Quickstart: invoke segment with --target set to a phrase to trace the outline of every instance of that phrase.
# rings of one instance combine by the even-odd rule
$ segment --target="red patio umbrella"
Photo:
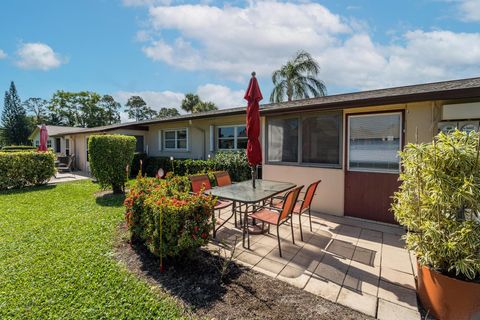
[[[255,189],[256,167],[262,163],[262,153],[259,139],[260,131],[260,124],[259,101],[263,99],[258,83],[255,72],[252,72],[252,76],[250,80],[249,85],[245,94],[244,99],[248,101],[246,123],[246,127],[248,139],[247,148],[247,155],[248,161],[252,169],[252,180],[253,186]]]
[[[48,132],[46,127],[44,123],[41,127],[40,132],[40,144],[37,150],[38,151],[48,151],[47,144],[48,136]]]

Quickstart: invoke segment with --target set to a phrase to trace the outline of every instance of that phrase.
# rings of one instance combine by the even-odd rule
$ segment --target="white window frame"
[[[52,146],[53,144],[51,139],[48,139],[47,142],[47,148],[52,148]]]
[[[68,155],[66,154],[70,155],[70,140],[69,138],[65,138],[65,154]]]
[[[189,131],[187,127],[182,128],[163,129],[163,139],[162,139],[164,150],[175,151],[188,151],[189,149]],[[178,137],[178,132],[181,131],[186,131],[186,148],[179,148],[177,147]],[[166,142],[166,133],[168,133],[169,132],[175,132],[175,148],[168,148]],[[173,140],[169,139],[167,140],[171,141]]]
[[[238,149],[238,144],[237,146],[238,138],[238,128],[241,127],[245,127],[246,129],[246,124],[239,124],[235,125],[229,125],[217,126],[216,128],[216,132],[217,138],[216,136],[217,145],[217,149],[221,151],[231,151],[246,150],[244,149]],[[218,129],[222,129],[223,128],[234,128],[234,138],[233,136],[234,142],[234,148],[232,149],[220,148],[220,140],[223,139],[227,140],[232,138],[220,138],[219,134],[218,133]],[[246,138],[241,138],[247,140],[248,140],[248,137],[244,137]]]
[[[350,127],[351,118],[355,118],[373,116],[400,115],[400,123],[399,130],[400,128],[399,137],[400,152],[403,148],[403,135],[404,131],[403,124],[403,112],[399,111],[392,112],[383,112],[362,114],[358,114],[348,115],[347,145],[347,156],[346,162],[347,170],[353,172],[363,172],[380,173],[395,174],[399,174],[401,170],[401,160],[399,155],[398,158],[399,167],[398,170],[389,169],[369,168],[350,168],[350,131],[351,125]]]
[[[40,145],[40,141],[39,140],[35,140],[35,147],[39,147]]]

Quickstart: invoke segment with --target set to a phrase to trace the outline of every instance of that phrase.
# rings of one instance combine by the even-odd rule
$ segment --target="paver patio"
[[[421,319],[418,310],[414,279],[415,269],[414,257],[404,247],[404,243],[401,237],[404,231],[399,227],[351,218],[312,213],[313,233],[309,230],[308,216],[303,217],[304,242],[300,241],[300,234],[298,226],[298,216],[294,217],[295,244],[292,243],[290,226],[284,225],[280,229],[283,258],[279,256],[275,228],[271,228],[273,234],[251,235],[251,250],[243,249],[241,241],[242,232],[235,228],[232,221],[217,233],[217,242],[212,242],[208,247],[214,251],[221,247],[230,251],[236,238],[238,239],[234,254],[236,261],[252,269],[361,312],[379,319]],[[228,212],[226,211],[221,214],[227,216]]]
[[[57,172],[55,176],[54,176],[49,180],[48,184],[54,184],[66,182],[76,181],[88,179],[92,179],[91,178],[88,174],[88,173],[80,171],[74,171],[72,172]]]

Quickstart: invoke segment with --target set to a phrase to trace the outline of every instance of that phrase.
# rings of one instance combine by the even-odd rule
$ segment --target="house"
[[[288,181],[304,186],[318,179],[323,180],[317,190],[319,196],[314,199],[313,210],[336,215],[346,215],[360,218],[392,223],[394,215],[388,214],[392,195],[399,185],[398,179],[400,170],[398,152],[408,142],[430,142],[439,130],[451,130],[457,127],[463,130],[478,130],[480,117],[480,78],[465,79],[343,94],[279,103],[265,104],[260,107],[261,117],[261,139],[264,160],[262,170],[264,179]],[[172,156],[176,158],[205,159],[221,150],[245,149],[246,143],[245,116],[247,108],[241,107],[173,117],[112,125],[103,127],[72,130],[52,136],[70,140],[69,152],[77,154],[77,167],[85,171],[89,171],[87,143],[89,135],[105,133],[133,135],[137,137],[137,151],[144,151],[150,156]]]
[[[72,132],[79,132],[83,128],[63,126],[48,125],[46,126],[48,134],[47,148],[51,148],[58,156],[68,156],[73,153],[74,148],[73,144],[73,140],[69,133]],[[40,133],[41,125],[37,125],[33,131],[28,138],[32,142],[32,146],[39,147],[40,143]]]

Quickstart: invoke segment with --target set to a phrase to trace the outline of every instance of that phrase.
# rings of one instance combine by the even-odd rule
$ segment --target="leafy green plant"
[[[40,185],[46,183],[55,173],[55,168],[54,164],[55,158],[54,154],[50,152],[44,152],[40,153],[28,151],[19,152],[0,152],[0,190],[3,190],[13,188],[20,188],[31,185]]]
[[[144,153],[135,152],[130,168],[130,177],[136,177],[140,171],[141,169],[142,173],[143,173],[145,169],[147,160],[147,155],[148,154]],[[142,167],[140,167],[140,164],[142,164]]]
[[[172,161],[167,157],[151,157],[147,159],[145,170],[147,176],[154,177],[156,174],[159,168],[161,168],[167,172],[172,172],[176,175],[184,176],[185,175],[191,175],[201,173],[205,173],[213,171],[228,171],[233,181],[243,181],[251,178],[250,167],[246,155],[244,151],[219,152],[212,158],[207,160],[175,159]]]
[[[6,146],[2,147],[1,151],[4,152],[10,152],[29,151],[36,151],[37,149],[36,147],[32,146],[26,146],[22,145],[16,146],[17,145],[13,145],[11,146]]]
[[[403,171],[400,176],[402,183],[399,192],[395,193],[392,209],[398,222],[407,228],[406,243],[408,248],[414,251],[420,264],[430,267],[444,274],[463,279],[475,280],[480,278],[480,222],[479,218],[480,206],[480,135],[474,132],[466,133],[458,131],[448,135],[440,133],[431,144],[408,144],[400,154],[402,159]]]
[[[131,164],[134,156],[136,141],[135,137],[122,135],[94,135],[89,137],[88,145],[90,166],[93,174],[99,182],[102,188],[107,188],[111,186],[114,193],[118,194],[123,192],[125,182],[127,181],[127,166]]]
[[[165,180],[141,177],[139,176],[133,184],[125,201],[127,223],[131,233],[132,241],[144,243],[152,253],[162,258],[182,255],[208,243],[209,235],[213,228],[212,211],[215,201],[212,197],[203,195],[191,194],[187,177],[175,177]]]

